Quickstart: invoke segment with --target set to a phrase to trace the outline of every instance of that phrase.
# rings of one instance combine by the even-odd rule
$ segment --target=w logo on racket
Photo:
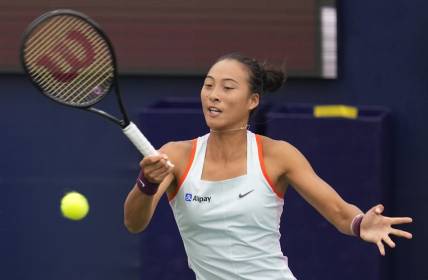
[[[45,13],[32,22],[26,30],[23,37],[20,56],[23,67],[35,86],[39,89],[41,93],[58,103],[92,112],[118,125],[129,139],[144,156],[159,154],[156,150],[134,123],[130,121],[122,101],[117,79],[115,52],[110,41],[99,25],[85,15],[76,11],[60,9]],[[111,88],[115,89],[119,109],[122,114],[122,119],[92,106],[105,97]],[[173,166],[168,160],[168,165]]]
[[[45,67],[53,77],[56,80],[60,82],[68,82],[74,79],[78,76],[80,70],[89,66],[95,61],[95,52],[91,43],[86,36],[79,31],[73,30],[67,33],[62,40],[38,58],[36,65]]]

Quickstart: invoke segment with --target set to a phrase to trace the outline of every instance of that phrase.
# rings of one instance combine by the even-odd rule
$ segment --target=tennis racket
[[[115,53],[111,42],[100,26],[84,14],[71,10],[62,9],[47,12],[32,22],[25,32],[22,43],[20,56],[23,67],[33,83],[40,91],[44,95],[61,104],[81,109],[95,113],[113,122],[121,127],[123,132],[144,156],[154,155],[158,153],[134,123],[130,122],[122,100],[117,77],[117,67]],[[103,99],[113,87],[114,87],[118,105],[123,118],[118,118],[93,106]]]

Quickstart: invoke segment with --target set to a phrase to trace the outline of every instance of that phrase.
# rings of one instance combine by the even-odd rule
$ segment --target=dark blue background
[[[0,199],[0,279],[137,279],[140,271],[139,237],[128,234],[122,224],[122,205],[137,172],[139,155],[115,126],[100,120],[94,115],[55,105],[40,95],[23,76],[2,74],[0,78],[0,129],[2,133],[0,151],[0,185],[2,192]],[[427,113],[428,97],[428,31],[427,1],[382,0],[377,1],[344,1],[338,3],[339,27],[339,79],[333,81],[297,79],[290,80],[281,92],[265,99],[279,104],[300,102],[313,104],[342,103],[354,105],[382,105],[390,108],[392,117],[393,175],[389,188],[392,194],[392,207],[386,210],[386,215],[411,215],[416,222],[408,228],[415,234],[412,241],[402,240],[393,251],[389,250],[391,279],[428,279],[428,270],[425,264],[425,254],[428,250],[426,218],[428,193],[427,185],[428,147]],[[136,118],[141,108],[165,96],[197,97],[202,81],[202,77],[121,77],[121,84],[130,113]],[[64,220],[58,210],[60,196],[73,188],[87,195],[92,207],[90,214],[84,221],[77,223]]]

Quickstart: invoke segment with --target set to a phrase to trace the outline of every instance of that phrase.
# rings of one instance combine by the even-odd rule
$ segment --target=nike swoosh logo
[[[255,190],[253,189],[243,194],[240,193],[239,196],[239,198],[242,198],[246,196]]]

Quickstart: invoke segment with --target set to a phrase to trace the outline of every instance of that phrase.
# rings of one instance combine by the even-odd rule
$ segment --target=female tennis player
[[[410,217],[392,218],[381,215],[385,207],[378,204],[365,213],[357,207],[344,201],[333,188],[319,177],[302,154],[289,143],[254,134],[247,129],[250,114],[258,105],[262,94],[276,90],[284,83],[284,73],[259,64],[256,60],[237,54],[229,54],[219,59],[208,72],[201,91],[202,108],[210,133],[193,140],[168,143],[161,148],[159,155],[146,157],[140,163],[141,171],[136,183],[125,201],[125,224],[129,231],[135,233],[143,231],[149,223],[161,196],[166,192],[184,244],[190,266],[198,280],[228,279],[253,279],[290,280],[295,279],[281,250],[279,227],[284,202],[283,198],[288,186],[292,185],[301,196],[342,233],[355,236],[377,245],[381,255],[385,255],[384,243],[392,248],[396,246],[390,235],[412,239],[410,232],[397,229],[391,226],[413,222]]]

